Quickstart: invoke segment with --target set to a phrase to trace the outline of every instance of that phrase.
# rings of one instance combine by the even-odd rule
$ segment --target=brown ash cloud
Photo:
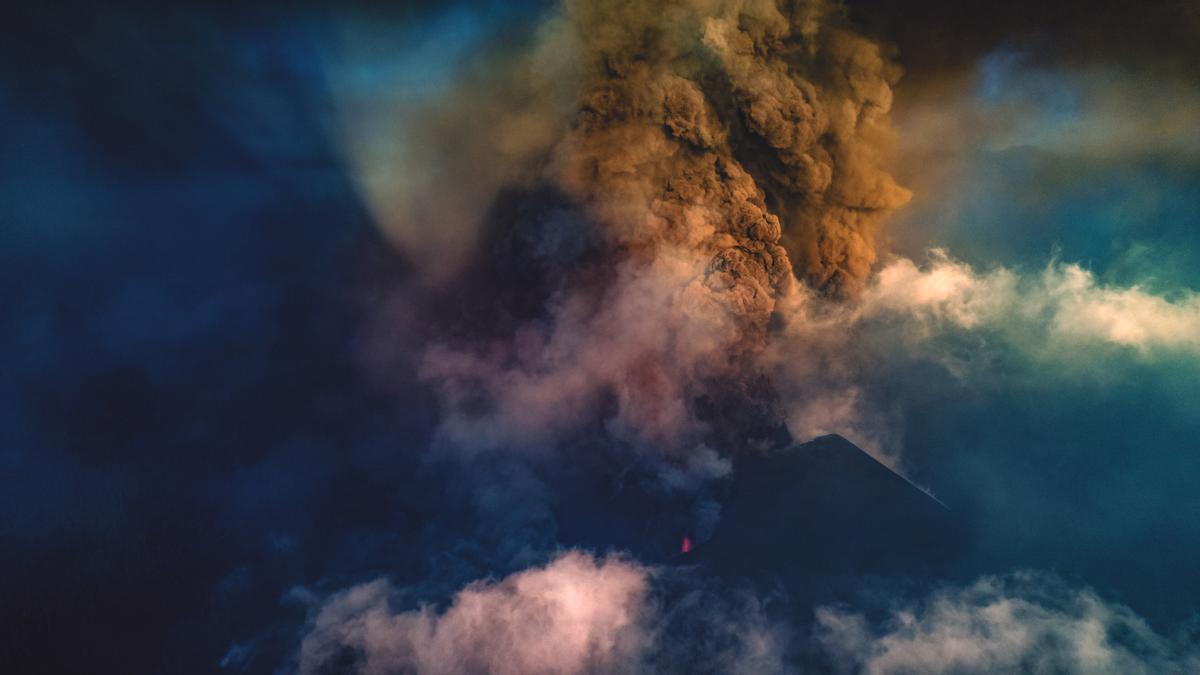
[[[438,134],[445,151],[436,182],[411,197],[428,220],[406,226],[406,237],[441,232],[435,204],[449,203],[450,229],[474,218],[481,223],[461,273],[449,284],[433,273],[434,314],[450,320],[433,322],[419,370],[442,402],[441,444],[469,451],[551,448],[574,435],[598,430],[620,443],[680,460],[697,452],[723,454],[785,441],[785,412],[763,355],[778,331],[785,298],[815,292],[833,301],[859,295],[878,256],[880,228],[889,212],[909,199],[886,170],[893,141],[888,116],[898,71],[878,45],[851,30],[843,6],[827,2],[569,2],[547,18],[525,45],[477,73],[418,117],[438,129],[465,115],[497,113],[495,127],[475,121],[452,138]],[[532,95],[518,102],[473,104],[507,81]],[[536,120],[539,134],[512,122],[517,119]],[[486,166],[462,158],[504,158]]]

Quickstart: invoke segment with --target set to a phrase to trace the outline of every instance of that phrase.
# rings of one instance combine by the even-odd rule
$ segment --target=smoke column
[[[472,451],[503,447],[544,448],[600,424],[605,435],[634,448],[651,448],[672,458],[695,457],[778,443],[785,418],[769,374],[760,363],[785,297],[815,292],[833,300],[858,296],[877,257],[878,232],[887,214],[910,197],[884,169],[893,143],[888,115],[898,71],[877,45],[850,30],[842,6],[826,2],[569,2],[542,24],[527,46],[497,59],[505,70],[486,79],[516,85],[531,96],[507,108],[488,96],[484,78],[470,78],[413,124],[435,129],[474,113],[496,115],[497,129],[513,131],[512,119],[537,119],[540,132],[496,136],[479,127],[442,151],[444,180],[421,200],[460,204],[453,194],[475,185],[495,200],[472,216],[483,222],[467,277],[480,268],[492,270],[489,288],[450,287],[455,301],[473,292],[505,295],[496,285],[522,283],[522,310],[497,302],[472,319],[488,331],[452,326],[434,334],[422,362],[421,375],[436,387],[444,409],[441,438],[450,447]],[[536,284],[504,277],[532,268],[541,271]],[[439,228],[436,210],[424,205],[407,213],[429,213],[426,228]],[[699,473],[721,473],[720,462],[702,461]],[[465,156],[498,160],[475,171]],[[421,229],[408,221],[406,237]],[[461,205],[449,209],[460,220]]]

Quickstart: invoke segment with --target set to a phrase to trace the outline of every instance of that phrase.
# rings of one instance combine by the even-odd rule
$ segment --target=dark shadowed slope
[[[756,578],[765,575],[796,589],[812,578],[858,574],[919,575],[939,572],[962,547],[966,533],[959,519],[942,504],[840,436],[834,434],[764,455],[745,457],[738,462],[733,483],[723,505],[722,519],[712,539],[696,547],[696,559],[706,561],[723,574]]]

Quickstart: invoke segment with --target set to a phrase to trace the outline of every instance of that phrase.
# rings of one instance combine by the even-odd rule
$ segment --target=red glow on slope
[[[681,553],[689,553],[692,548],[692,542],[688,536],[684,536],[682,540],[681,547]]]

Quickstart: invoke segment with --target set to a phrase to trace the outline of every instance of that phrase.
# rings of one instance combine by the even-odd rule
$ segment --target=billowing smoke
[[[1105,342],[1138,347],[1188,343],[1192,304],[1097,287],[1081,268],[1057,267],[1041,281],[1021,281],[1005,271],[982,277],[960,266],[938,263],[926,274],[904,258],[891,259],[883,275],[872,276],[881,255],[880,226],[909,196],[886,171],[894,141],[888,116],[899,71],[879,45],[850,30],[844,8],[832,2],[720,2],[709,0],[598,3],[564,2],[524,38],[503,43],[423,102],[409,102],[401,116],[399,148],[372,141],[354,144],[376,150],[359,164],[370,195],[381,194],[402,207],[403,214],[377,212],[416,267],[421,297],[433,285],[433,296],[404,308],[406,329],[427,323],[416,369],[440,401],[438,443],[456,454],[504,449],[539,453],[600,434],[606,448],[618,446],[684,468],[691,482],[727,475],[732,453],[830,433],[844,434],[892,466],[898,466],[898,435],[891,410],[871,400],[871,375],[900,348],[939,333],[991,331],[1014,343],[1043,330],[1047,348],[1106,332]],[[915,350],[953,369],[960,368],[929,345]],[[391,171],[372,170],[385,150],[394,155]],[[958,269],[966,284],[941,289]],[[397,333],[390,314],[383,330]]]
[[[831,299],[860,294],[877,257],[878,233],[886,214],[909,198],[885,170],[892,142],[888,116],[898,72],[876,44],[850,31],[841,5],[828,2],[719,2],[708,0],[597,3],[571,0],[546,20],[525,45],[496,55],[502,71],[488,81],[518,83],[525,97],[502,97],[472,76],[412,119],[407,157],[391,175],[414,175],[412,147],[435,169],[436,183],[415,192],[407,179],[399,190],[409,202],[397,240],[422,270],[429,249],[443,249],[447,233],[421,244],[421,232],[477,232],[473,246],[460,285],[439,281],[451,303],[468,295],[496,295],[433,329],[419,370],[442,400],[442,443],[460,450],[550,447],[573,435],[600,430],[617,442],[678,458],[704,447],[724,452],[779,443],[786,418],[762,358],[783,300],[804,285]],[[457,124],[468,114],[497,120],[497,125]]]
[[[677,518],[648,537],[674,538],[679,520],[701,546],[722,516],[714,480],[730,475],[737,455],[830,433],[842,433],[894,468],[898,466],[898,432],[885,398],[887,365],[932,361],[958,375],[969,373],[943,341],[968,341],[978,369],[996,343],[1025,354],[1030,335],[1044,348],[1194,348],[1195,302],[1106,287],[1080,267],[1052,264],[1039,282],[1005,269],[982,274],[939,253],[926,268],[882,250],[882,224],[910,196],[886,171],[894,143],[888,114],[899,72],[879,45],[851,31],[841,5],[819,0],[661,0],[654,2],[566,0],[529,35],[490,50],[454,84],[403,112],[399,148],[358,142],[359,165],[375,211],[415,270],[401,332],[420,336],[415,370],[437,399],[435,451],[473,458],[499,450],[560,458],[578,476],[613,458],[599,492],[554,494],[562,511],[587,512],[589,527],[628,527],[612,515],[623,507],[647,522],[658,506],[688,492]],[[380,581],[334,596],[312,617],[301,663],[310,672],[345,658],[353,671],[668,672],[688,658],[671,651],[699,640],[663,637],[681,624],[676,601],[661,615],[645,568],[571,554],[543,567],[466,587],[445,609],[413,608],[398,590]],[[729,626],[725,662],[767,673],[785,670],[783,631],[750,613],[701,611],[709,634]],[[853,672],[895,656],[871,641],[897,642],[840,613],[819,615],[829,631],[824,650]],[[620,547],[638,537],[574,532],[563,516],[563,542]],[[1044,631],[1049,641],[1067,640],[1033,610],[994,631]],[[379,161],[396,163],[391,172],[372,170]]]
[[[882,167],[881,153],[889,147],[888,113],[897,70],[883,59],[877,45],[842,28],[837,4],[822,2],[687,2],[633,3],[569,2],[567,23],[577,31],[584,71],[579,116],[560,149],[563,184],[589,206],[618,246],[635,252],[684,247],[706,261],[704,287],[736,315],[762,322],[790,281],[792,268],[814,286],[852,292],[864,281],[875,258],[875,232],[882,214],[906,201],[908,196]],[[789,243],[792,261],[779,243]]]
[[[1200,194],[1200,2],[997,2],[837,0],[353,0],[349,2],[76,7],[20,2],[0,42],[0,279],[0,542],[0,661],[10,673],[520,673],[1037,672],[1200,672],[1194,621],[1190,647],[1168,634],[1195,611],[1200,569],[1200,294]],[[1058,570],[1096,593],[1013,577],[963,581],[1020,567]],[[836,432],[937,495],[935,501],[838,439],[792,444]],[[1033,41],[982,18],[1000,13],[1039,30]],[[898,52],[856,30],[898,41]]]

